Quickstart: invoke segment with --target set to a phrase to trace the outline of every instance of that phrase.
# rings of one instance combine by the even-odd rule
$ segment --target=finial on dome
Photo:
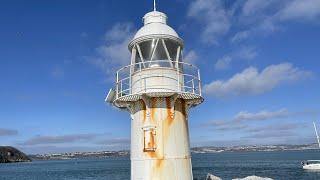
[[[156,11],[156,0],[154,0],[154,11]]]

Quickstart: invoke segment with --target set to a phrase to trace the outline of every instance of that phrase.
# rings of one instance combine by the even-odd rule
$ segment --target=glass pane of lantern
[[[156,40],[155,39],[153,40],[146,41],[139,43],[143,57],[145,61],[150,61],[151,59],[152,52],[155,47]]]
[[[161,41],[163,40],[159,40],[159,42],[155,50],[150,67],[170,67],[170,64],[168,60],[168,56],[167,55],[164,47],[162,42]]]
[[[134,71],[136,71],[140,70],[141,62],[142,62],[141,59],[140,54],[139,56],[138,48],[136,48],[136,53],[134,63],[135,61]]]
[[[179,44],[171,40],[167,39],[166,41],[165,39],[165,43],[169,52],[170,56],[173,62],[174,60],[175,62],[177,55],[177,51]]]

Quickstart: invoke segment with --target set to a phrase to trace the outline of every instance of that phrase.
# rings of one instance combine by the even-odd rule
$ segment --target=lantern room
[[[167,97],[173,94],[178,94],[180,97],[190,99],[197,99],[200,104],[202,102],[201,91],[200,73],[198,68],[191,64],[183,62],[183,53],[184,45],[183,41],[179,36],[174,29],[167,25],[168,18],[163,12],[153,11],[146,14],[143,18],[144,26],[139,29],[132,40],[129,42],[128,48],[131,54],[130,65],[124,67],[117,71],[115,95],[116,96],[109,101],[115,101],[119,105],[123,101],[140,99],[144,95],[155,97]]]
[[[163,13],[156,11],[148,13],[144,16],[144,26],[138,31],[133,39],[129,45],[129,49],[132,54],[131,64],[135,64],[133,71],[135,72],[143,69],[157,67],[170,67],[172,68],[177,67],[179,62],[181,62],[182,58],[183,42],[175,31],[171,27],[167,25],[167,16]]]

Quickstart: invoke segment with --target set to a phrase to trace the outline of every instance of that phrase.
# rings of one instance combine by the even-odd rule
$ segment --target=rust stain
[[[157,142],[158,138],[150,139],[150,143],[147,145],[150,147],[156,143],[157,143],[157,147],[156,151],[145,152],[147,156],[154,159],[152,167],[152,177],[162,177],[163,171],[169,171],[168,166],[167,168],[165,157],[161,153],[162,149],[166,146],[170,137],[172,126],[175,120],[181,119],[181,115],[183,115],[185,120],[186,114],[186,110],[185,101],[180,99],[177,100],[174,105],[172,105],[172,100],[169,96],[165,98],[151,98],[151,102],[150,121],[153,123],[161,123],[162,127],[159,132],[159,136],[162,137],[160,141],[161,142]],[[167,107],[163,108],[156,101],[161,101]],[[176,113],[178,113],[176,117],[174,115],[175,112],[172,110],[172,106],[176,107]],[[187,126],[187,122],[188,121],[184,120],[185,125]]]
[[[165,159],[161,158],[157,152],[146,152],[150,158],[155,158],[155,165],[153,167],[153,172],[159,172],[161,171],[164,160]]]
[[[157,152],[147,152],[148,156],[155,159],[153,166],[153,177],[158,177],[162,174],[164,161],[165,161],[161,154],[158,153],[160,153],[158,149],[155,151]],[[154,123],[160,121],[158,122],[163,122],[163,121],[159,119],[161,114],[161,110],[162,111],[164,110],[159,107],[158,106],[157,101],[160,100],[164,100],[162,99],[156,98],[152,98],[151,101],[151,121]],[[162,149],[163,144],[162,143],[158,143],[157,146],[158,146],[157,148]],[[158,132],[161,133],[158,135],[163,135],[164,131],[166,131],[166,130]],[[156,143],[156,140],[154,139],[150,141],[155,141],[152,143]],[[164,127],[165,129],[167,128],[165,127]]]
[[[154,134],[151,130],[150,133],[150,138],[151,136],[150,141],[148,144],[149,148],[151,148],[155,147],[155,143]]]
[[[164,161],[164,159],[158,159],[156,165],[157,169],[161,169],[162,165]]]
[[[166,119],[168,127],[169,126],[171,126],[172,122],[173,124],[174,116],[172,110],[171,103],[171,99],[170,97],[166,97],[165,99],[166,101],[167,117]]]
[[[148,151],[150,152],[145,152],[147,153],[149,157],[153,158],[157,158],[158,157],[157,153],[152,151],[153,152]]]
[[[154,122],[156,118],[156,112],[157,108],[156,105],[157,99],[156,98],[152,98],[151,101],[151,122]]]
[[[143,118],[143,123],[145,123],[146,119],[146,113],[147,115],[146,109],[146,105],[144,101],[142,100],[141,99],[142,103],[140,104],[142,104]]]
[[[163,163],[164,159],[159,156],[157,152],[147,152],[148,156],[152,158],[155,158],[155,166],[153,167],[154,169],[154,171],[158,172],[160,170]]]

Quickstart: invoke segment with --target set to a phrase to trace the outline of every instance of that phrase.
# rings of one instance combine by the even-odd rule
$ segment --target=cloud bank
[[[274,111],[268,111],[264,110],[256,113],[252,113],[244,111],[239,112],[234,118],[235,121],[249,121],[264,120],[273,119],[284,118],[288,118],[290,115],[289,111],[286,109],[280,109],[282,110]]]
[[[187,13],[189,17],[196,20],[203,27],[201,35],[201,38],[203,42],[211,44],[217,44],[217,40],[219,36],[225,34],[229,31],[231,24],[228,13],[224,7],[224,4],[219,0],[196,0],[191,3]]]
[[[16,130],[8,129],[0,128],[0,137],[3,136],[13,136],[18,135],[18,131]]]
[[[96,49],[97,53],[96,57],[89,58],[89,62],[97,67],[107,74],[113,74],[115,70],[119,68],[130,64],[130,53],[128,49],[128,44],[132,39],[136,31],[132,23],[127,22],[125,23],[118,23],[114,25],[105,33],[104,38],[103,44]]]
[[[222,98],[236,96],[251,95],[255,95],[264,93],[273,89],[281,84],[289,82],[294,82],[309,77],[311,74],[311,72],[305,71],[295,67],[289,63],[284,63],[276,65],[271,65],[267,67],[260,72],[256,67],[250,67],[244,70],[240,73],[236,74],[228,80],[220,80],[214,81],[208,84],[204,85],[204,91],[206,95]]]
[[[69,135],[53,136],[37,136],[28,140],[23,143],[23,145],[40,145],[57,144],[72,143],[82,141],[89,141],[94,139],[99,135],[97,134],[73,134]]]

